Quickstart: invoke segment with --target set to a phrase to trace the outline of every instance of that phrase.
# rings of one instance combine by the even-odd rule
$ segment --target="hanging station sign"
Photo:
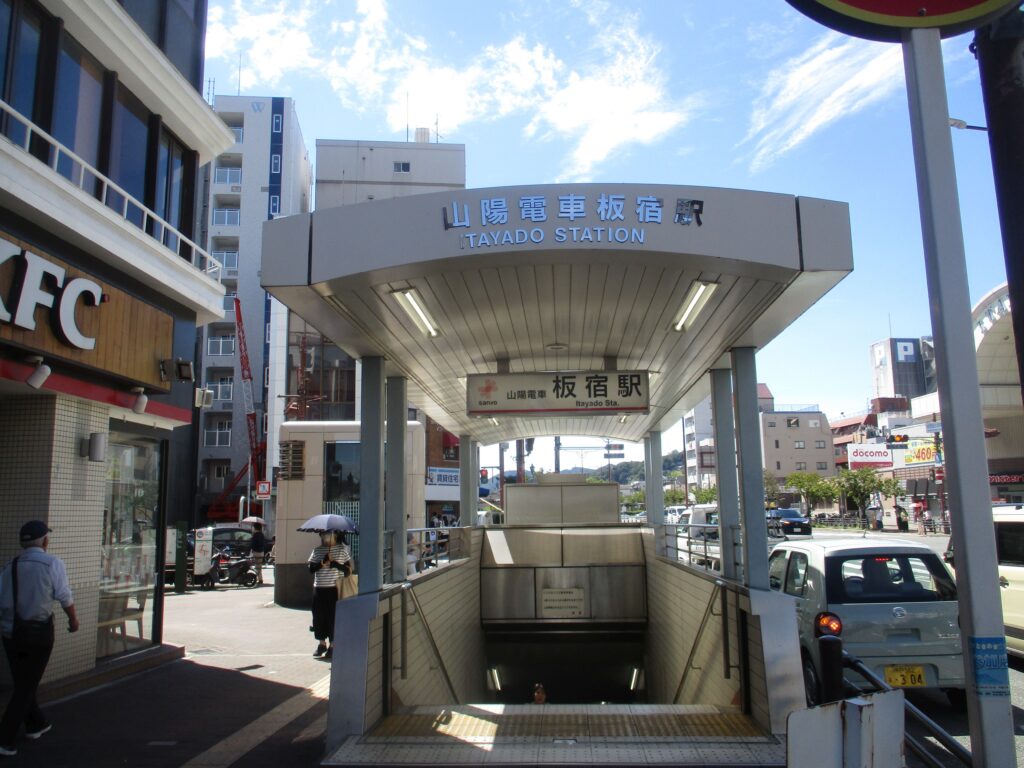
[[[159,360],[172,358],[174,320],[170,314],[104,282],[64,261],[0,233],[0,342],[7,342],[47,358],[59,358],[165,391],[170,385],[160,377]]]
[[[880,41],[899,42],[904,31],[916,28],[938,28],[943,36],[958,34],[981,26],[1019,4],[1019,0],[787,0],[791,5],[805,15],[832,29],[855,36]]]
[[[467,377],[467,415],[485,417],[504,414],[519,415],[547,414],[580,415],[623,413],[647,413],[649,409],[649,376],[647,371],[585,371],[513,374],[474,374]]]

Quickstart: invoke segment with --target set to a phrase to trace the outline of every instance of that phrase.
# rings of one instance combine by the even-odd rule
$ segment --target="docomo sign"
[[[855,36],[880,41],[899,42],[906,30],[917,28],[936,28],[946,37],[976,28],[1001,15],[1017,5],[1020,0],[787,0],[792,6],[807,16],[830,28]]]
[[[39,305],[56,312],[55,328],[66,343],[83,350],[94,350],[97,339],[84,335],[76,322],[76,311],[80,301],[90,306],[98,306],[104,298],[99,284],[87,278],[77,277],[65,282],[67,272],[64,268],[7,241],[0,241],[0,266],[18,257],[11,293],[14,300],[10,311],[4,303],[4,297],[0,294],[0,322],[9,323],[29,331],[36,331],[35,310]],[[58,290],[51,291],[44,283],[49,283]]]
[[[893,466],[892,452],[882,444],[869,445],[865,444],[851,445],[848,449],[849,465],[851,469],[857,469],[867,467],[878,469]]]

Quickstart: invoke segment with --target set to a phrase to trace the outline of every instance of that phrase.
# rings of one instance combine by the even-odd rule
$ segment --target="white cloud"
[[[834,122],[854,114],[887,98],[904,84],[901,48],[897,45],[856,40],[830,32],[802,54],[789,60],[766,76],[751,115],[750,126],[743,143],[753,142],[750,170],[755,172],[770,166],[776,159],[791,151]]]
[[[638,32],[636,18],[605,2],[572,3],[581,21],[573,28],[582,32],[586,53],[572,68],[550,48],[519,34],[504,42],[485,44],[461,66],[448,61],[445,41],[430,41],[402,30],[401,19],[390,18],[385,0],[358,0],[354,18],[337,18],[335,5],[325,7],[310,0],[232,0],[230,5],[212,0],[208,24],[208,55],[231,62],[243,51],[242,88],[275,87],[290,74],[326,77],[345,108],[360,112],[382,111],[391,130],[434,124],[436,118],[449,138],[462,126],[519,116],[527,118],[526,132],[542,140],[563,139],[572,145],[561,178],[586,181],[600,164],[631,144],[654,142],[685,123],[704,102],[698,95],[676,104],[668,99],[665,73],[658,68],[658,45]]]

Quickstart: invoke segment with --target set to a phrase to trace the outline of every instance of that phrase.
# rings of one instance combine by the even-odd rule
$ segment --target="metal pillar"
[[[384,464],[385,413],[384,400],[384,357],[368,357],[362,359],[360,449],[360,518],[359,522],[360,556],[358,565],[360,594],[378,592],[383,585],[384,490],[383,484]]]
[[[711,371],[712,395],[712,408],[716,457],[722,573],[726,578],[735,579],[739,571],[736,543],[740,522],[739,492],[736,457],[735,434],[735,421],[732,398],[732,376],[729,370],[717,369]]]
[[[768,555],[760,432],[761,432],[760,415],[758,411],[755,350],[748,347],[731,349],[731,359],[734,388],[733,392],[737,431],[739,492],[742,517],[743,541],[744,583],[753,588],[768,589]]]
[[[474,466],[475,444],[470,435],[459,434],[460,483],[460,525],[465,526],[475,525],[475,516],[479,495],[479,486],[478,477],[474,472]]]
[[[405,377],[387,377],[386,382],[386,402],[387,412],[386,429],[387,435],[385,491],[385,529],[392,531],[392,545],[391,573],[384,576],[392,583],[404,581],[406,574],[406,521],[405,517],[406,503],[406,444],[408,407],[407,402],[407,383]]]
[[[648,433],[649,437],[645,442],[649,446],[650,456],[651,474],[648,475],[646,496],[647,502],[647,525],[664,525],[664,495],[662,465],[661,432],[653,430]]]
[[[649,488],[650,479],[652,476],[651,453],[651,446],[649,437],[645,436],[643,439],[644,455],[644,479],[645,501],[645,515],[649,504],[650,491]],[[649,523],[651,519],[648,515],[647,519]]]
[[[976,765],[1007,766],[1016,764],[1004,632],[997,577],[995,541],[990,528],[980,524],[990,519],[988,473],[962,231],[943,70],[939,30],[917,29],[905,33],[903,49],[917,178],[926,271],[943,430],[949,502],[952,510],[952,536],[956,553],[961,632],[968,689],[968,709],[973,757]]]

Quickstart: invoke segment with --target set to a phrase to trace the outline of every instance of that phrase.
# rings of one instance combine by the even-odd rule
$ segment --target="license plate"
[[[926,685],[926,681],[924,667],[919,665],[891,665],[884,668],[884,676],[887,684],[894,687],[922,687]]]

